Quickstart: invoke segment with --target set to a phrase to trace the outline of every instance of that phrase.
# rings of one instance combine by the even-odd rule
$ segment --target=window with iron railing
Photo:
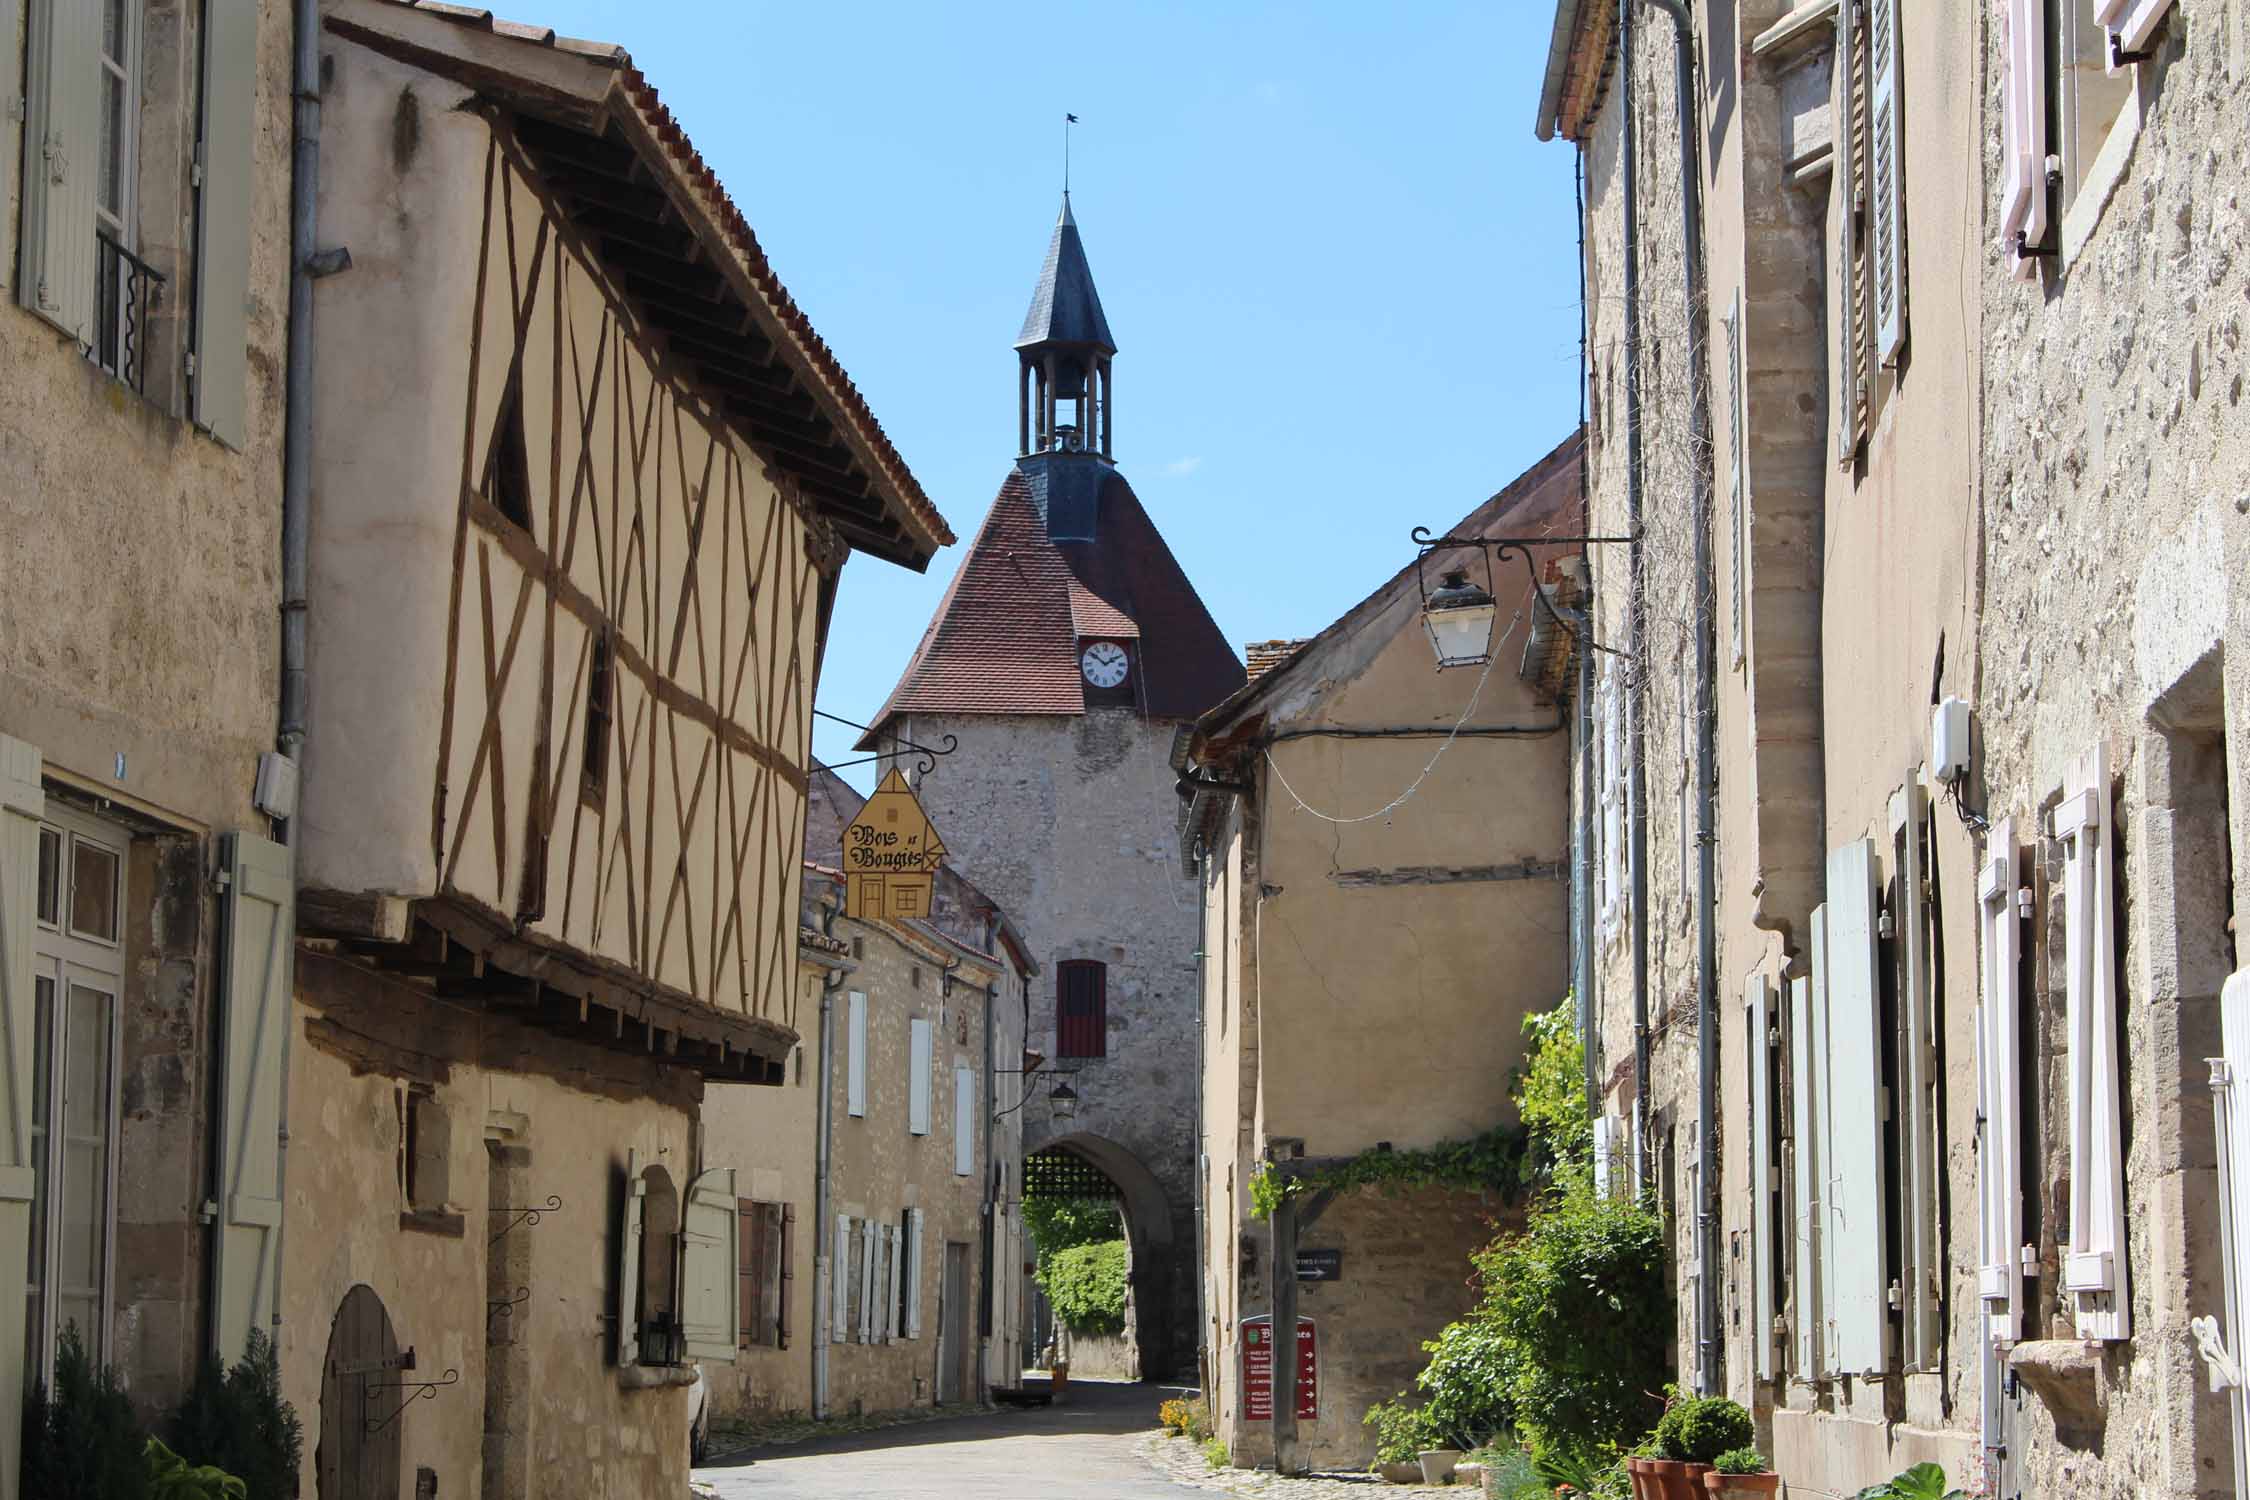
[[[145,393],[151,314],[160,300],[165,278],[129,251],[106,231],[97,232],[93,340],[86,353],[97,365],[138,392]]]

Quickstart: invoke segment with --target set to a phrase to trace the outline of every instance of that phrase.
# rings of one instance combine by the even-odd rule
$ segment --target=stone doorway
[[[1112,1139],[1082,1131],[1046,1144],[1025,1160],[1024,1197],[1105,1198],[1115,1203],[1124,1226],[1129,1266],[1125,1333],[1130,1368],[1111,1373],[1130,1379],[1160,1379],[1175,1373],[1176,1331],[1185,1328],[1193,1310],[1174,1306],[1175,1292],[1193,1289],[1192,1271],[1175,1263],[1193,1250],[1176,1237],[1173,1203],[1158,1180],[1135,1155]]]
[[[396,1500],[400,1494],[402,1414],[398,1384],[411,1367],[411,1353],[401,1354],[386,1309],[373,1289],[361,1283],[347,1292],[335,1316],[324,1362],[316,1466],[318,1500]]]

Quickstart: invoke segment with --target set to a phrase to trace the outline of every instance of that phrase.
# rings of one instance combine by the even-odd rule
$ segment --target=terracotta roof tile
[[[1247,679],[1253,681],[1285,660],[1304,644],[1308,638],[1278,639],[1247,643],[1245,647]]]

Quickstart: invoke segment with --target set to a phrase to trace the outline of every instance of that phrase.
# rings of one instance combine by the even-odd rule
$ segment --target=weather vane
[[[1071,136],[1070,127],[1078,122],[1079,117],[1073,113],[1066,113],[1064,134],[1063,173],[1063,190],[1067,199],[1070,191],[1070,150]]]

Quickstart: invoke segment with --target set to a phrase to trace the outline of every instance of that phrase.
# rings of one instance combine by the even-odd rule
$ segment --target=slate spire
[[[1019,356],[1019,453],[1098,452],[1105,458],[1114,458],[1111,363],[1117,349],[1106,320],[1066,190],[1031,304],[1015,347]]]

